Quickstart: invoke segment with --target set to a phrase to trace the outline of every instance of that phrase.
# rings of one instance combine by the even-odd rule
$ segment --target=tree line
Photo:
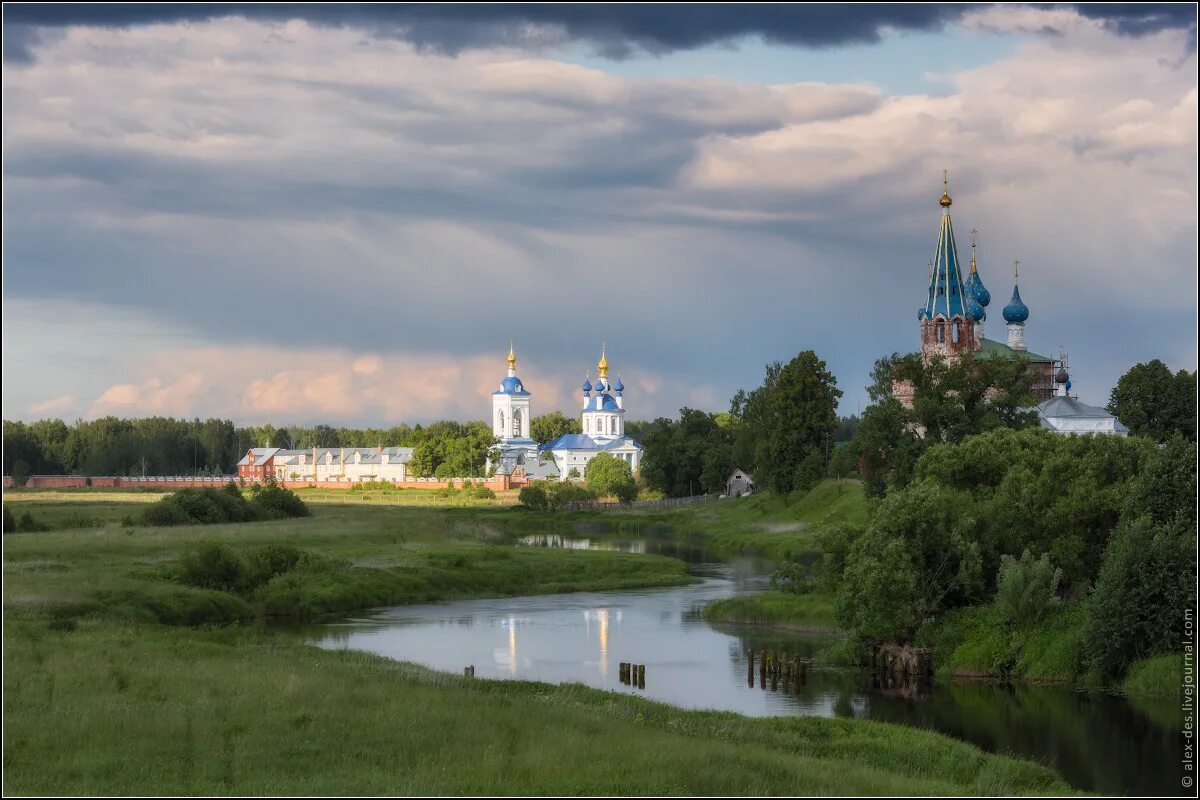
[[[417,477],[483,477],[488,455],[495,442],[490,426],[482,421],[459,422],[445,419],[425,426],[403,424],[386,428],[335,427],[327,424],[279,426],[268,424],[241,427],[226,419],[180,419],[165,417],[125,419],[111,416],[69,424],[58,418],[29,422],[4,420],[3,427],[3,470],[19,484],[30,474],[70,474],[96,476],[179,475],[231,475],[240,459],[253,447],[273,446],[290,449],[376,447],[413,447],[410,469]],[[537,442],[549,441],[565,433],[580,433],[580,421],[556,411],[531,419],[531,434]]]

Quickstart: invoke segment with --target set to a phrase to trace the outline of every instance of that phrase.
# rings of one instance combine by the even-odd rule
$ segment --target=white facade
[[[1059,434],[1094,434],[1128,436],[1128,428],[1104,409],[1082,403],[1078,399],[1064,395],[1057,395],[1039,404],[1036,408],[1041,426]]]

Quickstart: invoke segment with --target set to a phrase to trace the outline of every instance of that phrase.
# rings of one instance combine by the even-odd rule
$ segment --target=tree
[[[875,360],[871,375],[871,384],[866,387],[869,396],[872,402],[879,402],[891,397],[894,378],[893,371],[896,365],[901,359],[900,354],[895,352],[890,355]]]
[[[704,492],[720,492],[733,468],[732,443],[740,422],[726,414],[713,414],[682,407],[678,421],[664,418],[657,419],[643,442],[645,452],[638,471],[648,486],[670,496],[686,496]]]
[[[778,493],[790,492],[794,487],[800,466],[813,450],[822,455],[837,422],[836,403],[842,392],[836,388],[836,380],[812,350],[802,352],[782,367],[774,384],[765,395],[765,409],[760,424],[758,450],[766,455],[756,457],[756,478]]]
[[[971,496],[927,480],[884,498],[864,534],[855,541],[850,551],[838,598],[838,613],[841,623],[861,636],[883,639],[907,640],[928,616],[979,598],[983,587],[982,564],[978,547],[970,535],[975,524]]]
[[[1116,531],[1111,538],[1087,605],[1082,640],[1088,666],[1106,678],[1116,678],[1135,660],[1160,653],[1179,652],[1181,618],[1185,609],[1195,608],[1196,498],[1196,445],[1179,434],[1161,449],[1157,449],[1129,490]]]
[[[577,434],[582,432],[580,420],[576,418],[568,418],[557,410],[543,415],[532,418],[530,422],[531,437],[537,442],[543,443],[552,441],[562,435],[569,434]]]
[[[589,488],[599,496],[615,496],[623,503],[631,502],[636,496],[637,490],[629,463],[624,460],[602,452],[590,460],[585,469],[585,479]]]
[[[19,459],[13,463],[11,474],[14,486],[19,487],[23,487],[26,483],[31,473],[31,468],[29,463],[22,459]]]
[[[1135,365],[1119,379],[1110,396],[1107,410],[1128,426],[1132,435],[1145,436],[1163,443],[1174,434],[1181,434],[1192,441],[1196,441],[1196,373],[1181,370],[1173,375],[1164,363],[1157,359]]]

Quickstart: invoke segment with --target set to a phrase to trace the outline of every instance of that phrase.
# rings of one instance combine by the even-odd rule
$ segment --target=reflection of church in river
[[[510,344],[507,375],[492,394],[492,412],[493,432],[499,441],[500,457],[496,466],[496,474],[514,474],[522,470],[527,477],[566,477],[575,469],[582,478],[588,462],[602,451],[626,461],[635,473],[640,465],[642,445],[624,433],[624,385],[619,374],[610,382],[609,365],[604,348],[597,366],[598,376],[593,384],[588,376],[582,386],[581,434],[563,434],[552,441],[538,444],[531,437],[531,393],[517,375],[515,351]]]

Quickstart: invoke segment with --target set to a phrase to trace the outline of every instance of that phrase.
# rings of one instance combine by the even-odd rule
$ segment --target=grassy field
[[[630,696],[580,687],[465,679],[354,652],[322,651],[242,626],[202,630],[84,621],[72,632],[49,629],[43,622],[25,621],[6,625],[4,790],[16,794],[639,794],[1057,794],[1071,792],[1051,771],[1035,764],[985,754],[972,746],[930,732],[846,719],[784,718],[752,719],[726,713],[683,711]]]
[[[760,624],[796,630],[834,630],[838,628],[835,616],[834,598],[828,594],[812,593],[800,594],[773,591],[750,595],[739,596],[711,602],[703,610],[704,617],[710,621],[747,624]]]

